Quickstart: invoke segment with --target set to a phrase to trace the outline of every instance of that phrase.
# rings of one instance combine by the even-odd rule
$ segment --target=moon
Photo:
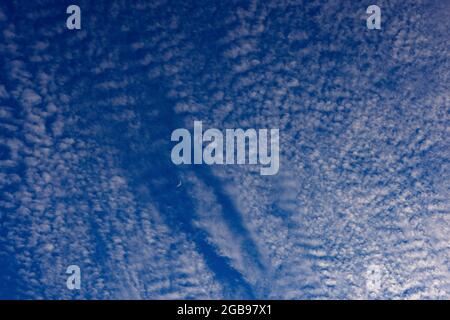
[[[182,184],[181,179],[176,187],[179,188]]]

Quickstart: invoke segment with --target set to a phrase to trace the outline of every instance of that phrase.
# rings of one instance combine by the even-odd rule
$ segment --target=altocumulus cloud
[[[285,298],[450,298],[448,231],[450,227],[449,177],[449,111],[448,6],[442,1],[377,1],[382,10],[382,30],[366,30],[366,4],[352,1],[204,1],[196,2],[136,1],[131,4],[118,1],[79,1],[83,20],[81,31],[65,29],[65,8],[46,0],[27,2],[17,0],[0,3],[0,55],[2,70],[0,89],[0,247],[0,298]],[[280,128],[280,172],[275,176],[261,176],[254,166],[174,166],[170,160],[170,133],[177,128],[190,126],[196,119],[213,128]],[[82,291],[70,291],[65,286],[67,265],[78,264],[82,271]],[[367,284],[367,272],[376,266],[385,281],[375,290]]]

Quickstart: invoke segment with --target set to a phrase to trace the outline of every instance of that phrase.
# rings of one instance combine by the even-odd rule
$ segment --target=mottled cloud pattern
[[[367,30],[366,9],[372,1],[279,1],[78,1],[82,14],[82,30],[66,30],[66,7],[54,0],[2,1],[0,5],[0,298],[55,299],[184,299],[255,298],[281,299],[450,298],[450,100],[449,5],[444,0],[376,1],[382,10],[382,30]],[[208,128],[280,128],[280,172],[274,176],[260,176],[258,167],[245,165],[175,166],[170,160],[170,132],[179,127],[191,128],[195,119]],[[81,291],[66,288],[66,267],[75,264],[82,269]],[[382,279],[380,286],[368,286],[368,270],[377,270]]]

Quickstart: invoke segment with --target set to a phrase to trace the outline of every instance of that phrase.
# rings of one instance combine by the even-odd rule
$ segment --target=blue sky
[[[0,2],[0,299],[201,299],[240,298],[283,299],[450,298],[450,196],[450,190],[449,1],[420,1],[270,1],[76,1],[81,9],[81,30],[66,29],[66,8],[73,2],[42,0]],[[274,176],[259,176],[259,166],[175,166],[170,159],[170,132],[179,127],[191,128],[195,119],[212,128],[280,128],[280,172]],[[66,289],[66,267],[79,264],[82,274],[81,291]],[[382,14],[381,30],[366,29],[366,7],[379,4]],[[368,271],[376,269],[382,280],[380,286],[368,286]]]

